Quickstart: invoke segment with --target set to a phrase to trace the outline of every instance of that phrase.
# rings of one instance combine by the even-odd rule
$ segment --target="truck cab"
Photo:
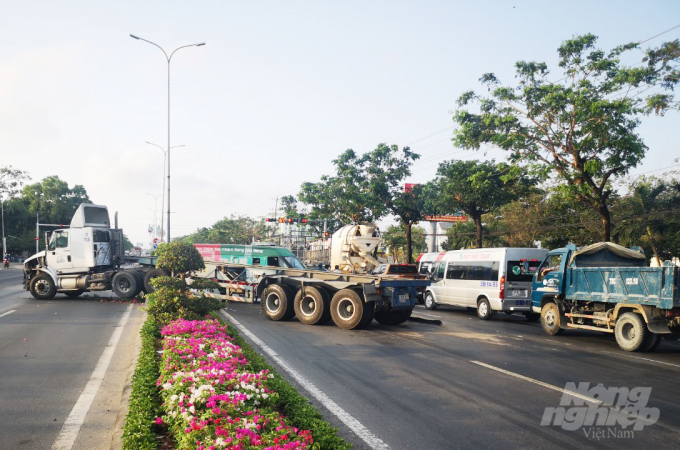
[[[547,301],[551,300],[558,296],[564,292],[564,276],[566,267],[572,254],[576,249],[576,245],[568,245],[567,247],[555,249],[549,252],[536,271],[532,283],[532,288],[531,295],[533,312],[540,314],[542,305]]]

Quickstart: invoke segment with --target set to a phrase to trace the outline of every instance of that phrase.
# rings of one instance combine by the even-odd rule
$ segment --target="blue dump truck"
[[[541,315],[541,326],[548,335],[556,335],[567,329],[584,329],[613,333],[620,348],[626,351],[651,351],[658,346],[662,337],[671,340],[680,339],[680,268],[667,263],[662,267],[648,267],[643,253],[607,241],[578,249],[573,245],[551,251],[540,265],[534,276],[532,287],[532,310]]]

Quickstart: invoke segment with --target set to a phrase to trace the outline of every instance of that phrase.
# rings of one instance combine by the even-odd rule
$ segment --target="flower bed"
[[[232,450],[259,449],[275,450],[308,449],[312,446],[313,440],[310,432],[289,426],[276,408],[277,394],[270,389],[269,381],[272,376],[267,369],[257,372],[251,371],[241,349],[227,333],[227,329],[216,320],[190,321],[180,319],[163,328],[163,353],[161,365],[161,376],[158,382],[164,402],[165,414],[157,419],[156,424],[166,424],[174,435],[179,448],[209,450],[227,449]]]

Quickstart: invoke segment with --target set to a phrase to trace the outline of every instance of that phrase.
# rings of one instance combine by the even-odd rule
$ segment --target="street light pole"
[[[157,201],[160,196],[161,198],[161,194],[156,196],[152,194],[148,193],[145,194],[148,195],[154,198],[154,210],[153,208],[154,214],[154,225],[153,223],[154,231],[154,238],[158,238],[158,233],[157,212]],[[151,207],[147,209],[151,210]]]
[[[164,156],[163,171],[163,177],[162,200],[161,223],[161,242],[163,239],[164,225],[165,191],[165,179],[166,173],[165,171],[167,154],[166,150],[159,145],[148,141],[144,141],[148,144],[159,148],[163,152]],[[185,145],[178,145],[170,147],[173,148],[184,147]]]
[[[170,149],[172,148],[170,145],[170,65],[171,59],[175,52],[183,48],[194,46],[201,46],[205,45],[205,42],[181,46],[172,51],[172,53],[168,56],[167,52],[161,47],[153,42],[131,34],[129,35],[136,40],[142,40],[155,46],[161,50],[166,57],[168,68],[168,95],[167,99],[168,107],[168,123],[167,127],[168,131],[167,146],[167,152],[166,156],[167,162],[167,201],[168,205],[167,214],[167,242],[170,243]]]

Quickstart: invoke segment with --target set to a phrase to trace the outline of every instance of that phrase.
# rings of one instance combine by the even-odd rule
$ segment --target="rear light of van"
[[[500,286],[499,297],[502,301],[504,299],[505,295],[505,278],[503,275],[500,280]]]

